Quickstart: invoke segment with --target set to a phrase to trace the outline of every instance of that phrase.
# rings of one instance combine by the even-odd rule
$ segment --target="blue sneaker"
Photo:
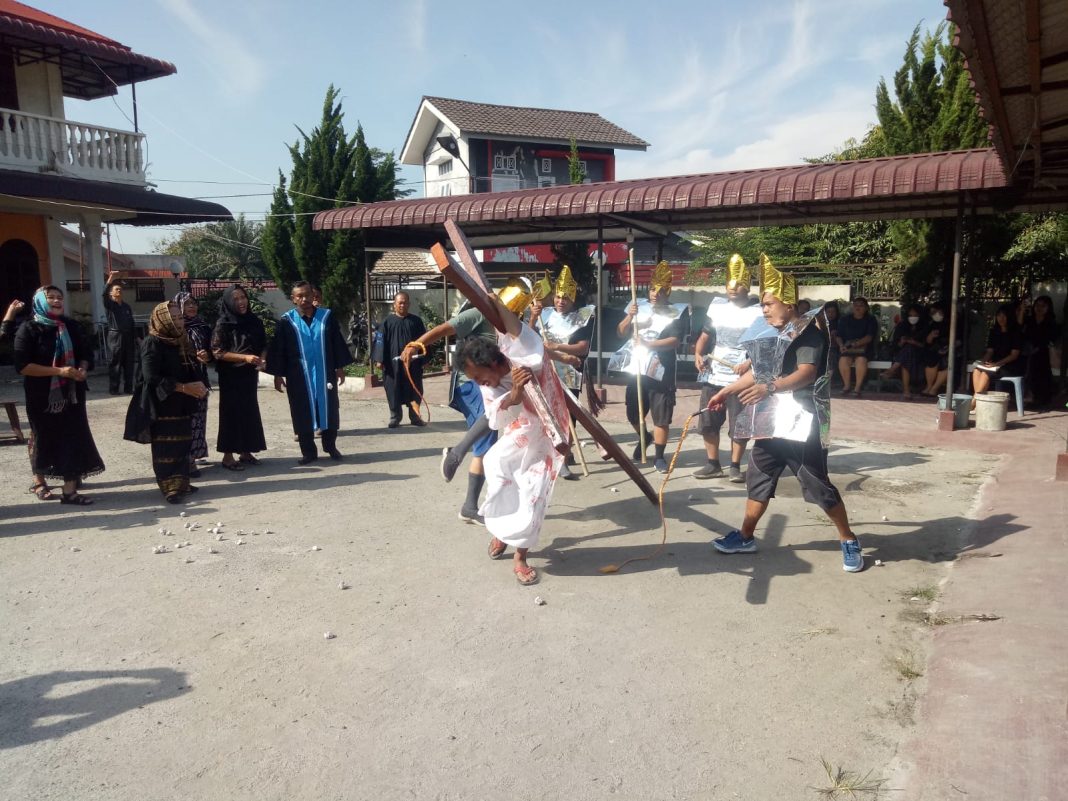
[[[858,572],[862,570],[864,565],[864,561],[861,546],[858,539],[854,538],[855,539],[842,541],[840,543],[843,556],[843,569],[847,572]]]
[[[744,539],[739,530],[733,530],[728,535],[713,540],[713,547],[718,551],[725,554],[746,553],[753,553],[757,551],[757,547],[755,538]]]
[[[665,473],[668,472],[668,464],[664,458],[657,458],[655,461],[654,466],[657,471],[661,473]]]

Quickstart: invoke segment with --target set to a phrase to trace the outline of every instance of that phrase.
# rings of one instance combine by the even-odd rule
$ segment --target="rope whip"
[[[417,386],[412,377],[410,370],[409,362],[400,357],[399,361],[403,364],[406,376],[413,390],[419,399],[418,403],[410,402],[409,404],[420,419],[424,419],[425,423],[429,424],[431,419],[430,406]],[[415,347],[420,348],[422,357],[426,357],[427,353],[427,349],[424,344],[416,340],[407,344],[404,348]],[[425,420],[422,416],[421,411],[421,407],[425,407],[426,411],[426,415]]]
[[[664,493],[669,480],[674,470],[684,442],[694,418],[702,414],[706,410],[702,409],[688,416],[685,422],[675,450],[658,492],[658,504],[662,527],[662,540],[649,554],[643,556],[630,558],[617,565],[613,564],[599,568],[599,572],[603,574],[611,574],[619,572],[625,566],[633,562],[651,560],[658,556],[666,546],[668,529],[664,509]]]

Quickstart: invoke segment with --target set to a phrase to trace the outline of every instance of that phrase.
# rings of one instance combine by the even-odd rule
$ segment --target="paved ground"
[[[819,761],[885,779],[898,799],[1062,799],[1065,776],[1065,492],[1048,480],[1068,422],[1064,415],[1034,417],[1002,434],[934,431],[934,408],[875,399],[836,401],[832,469],[869,556],[886,565],[846,576],[828,526],[785,480],[755,556],[716,556],[707,540],[737,524],[744,493],[732,485],[687,477],[701,459],[697,436],[687,441],[679,472],[668,485],[669,553],[610,577],[597,568],[645,552],[659,539],[657,514],[612,466],[592,463],[593,476],[559,484],[536,564],[545,576],[536,589],[516,586],[506,563],[485,558],[486,531],[455,520],[463,485],[445,485],[437,475],[437,456],[462,430],[455,413],[435,406],[431,429],[387,431],[378,389],[343,399],[345,463],[297,468],[284,400],[269,390],[260,393],[270,448],[263,466],[240,475],[209,468],[185,520],[163,504],[150,479],[148,448],[120,441],[124,400],[94,395],[89,412],[109,471],[89,484],[98,504],[85,512],[38,502],[25,492],[25,450],[1,447],[0,594],[0,769],[8,797],[22,799],[137,799],[812,798],[829,784]],[[604,415],[610,429],[626,439],[619,403]],[[222,541],[204,531],[217,520],[225,523]],[[973,613],[1001,616],[991,623],[957,618]],[[428,395],[440,403],[444,383],[435,379]]]

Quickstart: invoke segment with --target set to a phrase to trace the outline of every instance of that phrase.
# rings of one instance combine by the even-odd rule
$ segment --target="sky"
[[[137,85],[138,122],[147,136],[148,178],[164,193],[212,199],[236,213],[263,220],[279,170],[290,172],[289,145],[318,122],[328,85],[340,88],[347,129],[362,123],[369,145],[399,154],[422,96],[436,95],[473,101],[596,112],[652,144],[646,152],[617,151],[618,179],[787,165],[832,151],[850,137],[861,138],[875,121],[874,94],[880,77],[891,83],[914,26],[935,27],[946,15],[941,0],[717,0],[603,1],[383,0],[139,0],[30,0],[30,4],[121,42],[139,53],[174,62],[178,74]],[[128,86],[113,99],[66,102],[68,119],[132,131],[132,99]],[[119,226],[112,227],[113,247],[122,253],[154,252],[156,242],[176,231]],[[419,189],[422,169],[405,166],[401,176]]]

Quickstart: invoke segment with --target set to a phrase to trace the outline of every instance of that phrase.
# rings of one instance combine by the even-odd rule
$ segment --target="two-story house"
[[[432,197],[541,188],[570,183],[569,168],[570,143],[575,139],[586,183],[615,180],[615,150],[647,150],[648,143],[596,113],[488,104],[425,95],[421,101],[400,155],[400,163],[424,167],[424,196]],[[549,245],[485,249],[483,257],[487,265],[513,266],[550,264],[553,260]]]
[[[85,274],[89,282],[92,319],[103,320],[102,295],[105,277],[101,243],[102,224],[156,225],[228,219],[230,213],[220,205],[152,191],[146,179],[146,140],[138,130],[135,101],[134,131],[115,130],[65,118],[64,98],[88,100],[110,97],[126,86],[134,93],[139,82],[174,74],[177,69],[170,63],[138,53],[110,38],[13,0],[0,0],[0,304],[16,297],[27,301],[36,287],[48,283],[62,287],[81,278],[64,257],[63,224],[77,224],[84,241]]]

